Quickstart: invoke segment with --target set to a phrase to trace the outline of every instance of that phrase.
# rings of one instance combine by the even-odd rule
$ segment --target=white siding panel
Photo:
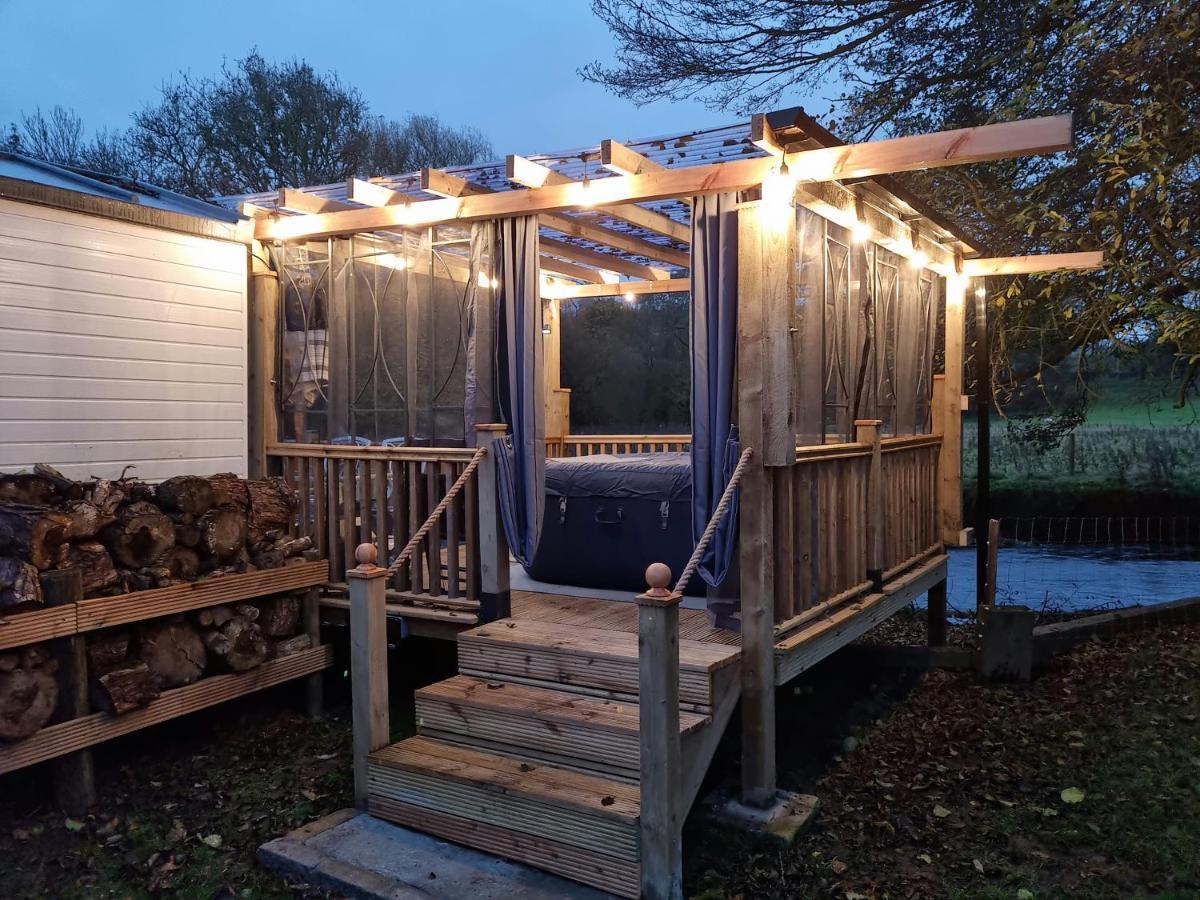
[[[239,245],[35,205],[0,200],[0,470],[15,470],[46,461],[72,477],[115,476],[128,464],[139,477],[156,480],[182,473],[246,472],[246,249]]]

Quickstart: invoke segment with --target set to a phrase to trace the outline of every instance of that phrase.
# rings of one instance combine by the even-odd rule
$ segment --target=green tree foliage
[[[287,185],[298,186],[342,181],[350,177],[398,173],[422,167],[467,164],[491,155],[490,143],[474,128],[455,129],[428,115],[414,115],[398,121],[373,116],[361,92],[301,60],[274,63],[254,52],[212,77],[200,78],[185,74],[163,85],[159,98],[134,114],[131,128],[121,133],[102,133],[86,141],[81,118],[58,106],[45,115],[39,110],[10,126],[6,144],[12,149],[52,161],[147,180],[197,197],[264,191]]]
[[[977,235],[982,245],[997,255],[1103,248],[1110,261],[1103,274],[1042,276],[989,282],[994,303],[1000,387],[1014,389],[1075,354],[1136,350],[1159,342],[1176,354],[1180,403],[1200,373],[1200,241],[1196,240],[1200,192],[1200,6],[1188,0],[906,0],[803,2],[794,0],[593,0],[593,8],[618,39],[616,65],[591,64],[583,74],[634,100],[702,96],[718,107],[748,112],[782,105],[790,91],[835,92],[832,126],[849,139],[862,140],[1064,112],[1075,114],[1076,148],[1072,154],[945,169],[909,176],[919,191]]]
[[[582,433],[673,433],[690,431],[689,389],[690,374],[687,295],[676,294],[645,295],[632,304],[616,298],[586,299],[562,303],[562,385],[572,389],[572,430]]]

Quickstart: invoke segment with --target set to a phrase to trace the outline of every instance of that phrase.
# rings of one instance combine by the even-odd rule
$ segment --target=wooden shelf
[[[75,604],[71,603],[63,605],[51,607],[0,617],[0,650],[16,647],[76,634],[76,615]]]
[[[9,744],[0,743],[0,775],[103,742],[107,740],[318,671],[332,665],[332,648],[319,646],[270,661],[246,673],[210,676],[186,686],[166,691],[146,706],[118,717],[107,713],[96,713],[43,728],[29,738]]]

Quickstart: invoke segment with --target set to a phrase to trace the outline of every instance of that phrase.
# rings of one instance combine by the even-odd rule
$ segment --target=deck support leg
[[[742,512],[740,518],[741,575],[742,685],[742,800],[748,806],[765,807],[774,802],[777,787],[776,760],[774,633],[774,546],[772,540],[771,515],[774,494],[770,470],[752,466],[746,470],[742,485]]]
[[[386,595],[387,569],[375,565],[377,550],[374,545],[363,543],[355,553],[357,566],[347,572],[350,596],[351,665],[354,788],[355,807],[367,809],[368,789],[368,755],[386,745],[390,739],[387,672]]]
[[[306,590],[302,603],[302,626],[305,634],[309,636],[312,648],[320,645],[320,588],[315,586]],[[305,712],[311,719],[320,718],[324,710],[323,671],[317,671],[305,678]]]
[[[501,515],[495,454],[491,450],[492,442],[508,432],[505,424],[482,424],[476,426],[476,446],[488,446],[489,452],[477,467],[478,487],[480,573],[480,622],[487,622],[509,617],[511,613],[511,598],[509,549]]]
[[[83,635],[75,635],[56,642],[55,655],[58,665],[60,700],[54,721],[59,722],[86,716],[90,713],[86,640]],[[53,790],[55,801],[64,812],[74,816],[83,816],[96,801],[95,771],[91,749],[83,749],[53,760]],[[79,569],[65,569],[43,573],[41,580],[45,605],[52,606],[75,602],[83,598],[81,575]]]
[[[942,580],[931,586],[927,593],[927,642],[930,647],[941,647],[946,645],[947,635],[947,580]]]
[[[679,722],[679,603],[683,596],[667,589],[672,574],[665,565],[656,562],[647,569],[648,590],[637,598],[639,609],[639,706],[641,807],[640,816],[641,896],[650,900],[679,900],[682,896],[682,842],[680,816],[682,779]]]
[[[882,469],[880,434],[881,419],[861,419],[854,422],[857,442],[871,446],[871,457],[866,496],[867,577],[876,593],[883,592],[883,531],[884,527]]]

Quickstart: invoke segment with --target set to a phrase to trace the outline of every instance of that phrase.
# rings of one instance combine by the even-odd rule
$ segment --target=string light
[[[927,254],[921,250],[914,250],[914,251],[910,258],[910,262],[913,267],[919,269],[923,269],[929,264],[930,260]]]
[[[851,227],[850,232],[851,240],[855,243],[864,243],[871,237],[872,231],[866,224],[860,221],[856,221]]]
[[[636,302],[636,296],[634,292],[630,291],[626,291],[623,296],[626,303],[632,304]]]

